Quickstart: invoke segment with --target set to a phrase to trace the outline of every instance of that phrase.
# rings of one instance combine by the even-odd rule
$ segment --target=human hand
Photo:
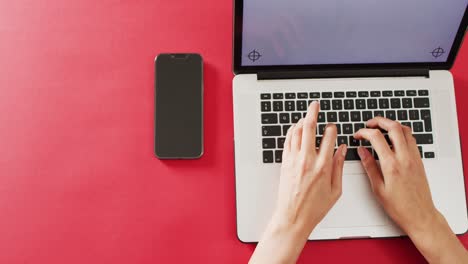
[[[380,158],[380,168],[370,152],[363,148],[358,149],[362,164],[366,171],[370,180],[372,189],[377,198],[390,217],[410,236],[430,229],[431,222],[438,217],[438,212],[433,203],[423,163],[415,139],[412,135],[411,128],[402,125],[398,122],[379,117],[367,121],[368,128],[362,129],[355,134],[355,138],[360,140],[364,139],[369,140]],[[388,131],[389,137],[394,148],[390,147],[379,129],[378,128]]]
[[[380,158],[380,168],[369,151],[364,148],[357,149],[361,160],[370,180],[372,189],[378,199],[388,214],[408,235],[429,263],[468,263],[468,253],[456,237],[442,214],[436,209],[432,199],[422,160],[414,137],[410,128],[391,120],[380,117],[376,117],[366,123],[369,128],[361,129],[355,134],[355,138],[369,140]],[[393,148],[388,145],[382,133],[376,127],[388,131]]]
[[[278,197],[276,210],[272,221],[276,221],[279,225],[294,227],[306,240],[315,226],[322,220],[341,195],[342,191],[342,179],[343,167],[347,149],[344,144],[334,153],[337,136],[337,127],[333,124],[327,125],[319,150],[316,149],[316,131],[319,106],[318,102],[313,102],[310,106],[306,117],[290,128],[287,134],[284,148]]]
[[[337,137],[337,127],[332,124],[327,126],[318,151],[316,147],[316,131],[319,106],[318,102],[313,102],[309,107],[306,117],[290,128],[285,139],[277,204],[275,211],[249,263],[295,263],[311,232],[336,202],[342,193],[342,172],[347,149],[345,145],[340,146],[334,155],[335,144]]]

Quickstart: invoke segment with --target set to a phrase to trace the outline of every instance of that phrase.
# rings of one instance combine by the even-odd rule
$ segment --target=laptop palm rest
[[[336,204],[324,219],[319,226],[319,228],[344,228],[355,227],[380,226],[389,225],[391,222],[377,201],[372,192],[367,175],[362,173],[360,174],[347,174],[343,175],[343,194]]]

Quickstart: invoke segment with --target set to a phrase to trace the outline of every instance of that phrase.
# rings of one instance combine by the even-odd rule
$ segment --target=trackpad
[[[374,198],[367,175],[363,174],[348,174],[343,176],[343,193],[340,199],[324,219],[319,226],[319,228],[332,228],[376,226],[389,225],[391,222],[376,199]]]

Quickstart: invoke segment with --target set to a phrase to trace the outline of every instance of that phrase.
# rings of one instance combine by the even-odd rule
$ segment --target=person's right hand
[[[408,235],[429,263],[468,263],[468,253],[453,232],[444,217],[435,207],[431,195],[422,160],[414,137],[410,128],[402,125],[398,122],[380,117],[367,121],[367,128],[359,130],[355,135],[355,139],[365,139],[370,141],[380,160],[380,167],[367,149],[363,148],[358,149],[361,160],[370,180],[372,189],[381,204],[387,213]],[[388,131],[393,147],[391,148],[378,128]]]
[[[425,171],[415,139],[412,135],[411,128],[402,125],[398,122],[380,117],[377,117],[367,122],[367,128],[359,130],[355,135],[355,139],[365,139],[370,141],[380,160],[380,168],[371,153],[364,148],[358,150],[362,164],[368,174],[373,192],[389,216],[409,235],[427,231],[430,227],[433,220],[438,218],[439,214],[433,203]],[[389,146],[383,135],[378,128],[388,131],[389,137],[392,143],[393,149]]]

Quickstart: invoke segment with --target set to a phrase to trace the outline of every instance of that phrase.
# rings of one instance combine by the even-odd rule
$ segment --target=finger
[[[408,145],[408,149],[413,156],[415,155],[420,156],[420,153],[415,139],[412,133],[412,129],[410,127],[404,126],[403,127],[403,131]]]
[[[389,157],[394,154],[393,153],[386,141],[383,135],[379,130],[375,129],[361,129],[353,136],[357,139],[360,140],[365,139],[371,142],[372,145],[380,158],[381,156],[381,160]]]
[[[345,145],[341,145],[336,152],[333,158],[333,163],[332,184],[332,188],[337,191],[342,192],[342,180],[343,170],[345,158],[347,151],[347,146]]]
[[[301,148],[302,148],[307,152],[314,152],[315,154],[316,146],[316,131],[319,108],[319,105],[317,101],[315,101],[310,104],[306,117],[305,116],[303,127],[302,144]]]
[[[303,127],[304,119],[301,119],[295,126],[292,132],[291,147],[291,151],[300,151],[301,147],[302,137],[303,131]]]
[[[291,149],[291,146],[292,132],[295,126],[296,125],[293,125],[288,129],[283,149],[283,157],[285,157],[285,155],[289,154]]]
[[[379,167],[378,166],[376,161],[372,155],[367,149],[363,147],[359,147],[358,149],[358,153],[360,157],[361,161],[362,164],[367,174],[371,184],[372,189],[375,193],[379,193],[382,189],[384,186],[384,178],[382,173]]]
[[[407,145],[406,139],[404,135],[402,127],[400,123],[392,120],[381,117],[375,117],[367,122],[367,126],[371,128],[375,128],[379,127],[387,131],[395,149],[397,151],[406,149],[406,143]]]
[[[337,137],[337,130],[336,125],[332,124],[328,124],[325,129],[324,134],[322,141],[320,145],[319,155],[320,159],[325,160],[327,161],[332,159]]]

